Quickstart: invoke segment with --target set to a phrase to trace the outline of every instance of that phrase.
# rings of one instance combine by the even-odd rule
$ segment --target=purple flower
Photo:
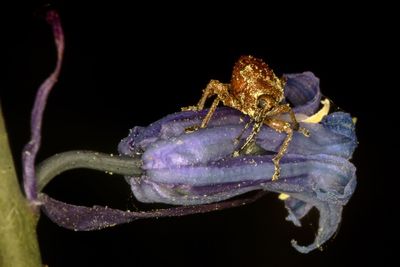
[[[197,112],[182,112],[170,115],[146,127],[134,127],[127,138],[123,139],[119,145],[120,153],[127,156],[142,155],[144,175],[136,177],[126,177],[136,198],[143,202],[158,202],[176,205],[197,205],[222,201],[255,190],[264,190],[288,194],[289,198],[284,201],[289,212],[287,219],[300,226],[300,220],[314,206],[320,211],[319,230],[314,243],[305,247],[297,245],[293,240],[293,245],[301,252],[308,252],[320,246],[334,234],[340,221],[342,209],[352,195],[356,185],[355,168],[349,160],[357,144],[352,118],[348,113],[335,112],[328,115],[319,123],[300,123],[312,133],[308,138],[299,133],[295,134],[288,151],[281,161],[281,175],[279,180],[271,182],[274,169],[272,158],[277,151],[285,136],[267,127],[263,127],[257,138],[254,153],[237,157],[231,156],[237,145],[234,141],[240,134],[248,118],[238,111],[230,108],[219,108],[207,128],[190,133],[184,132],[187,127],[199,124],[207,111]],[[320,97],[318,79],[311,73],[287,75],[287,100],[293,103],[296,114],[299,118],[314,114],[319,109]]]
[[[24,188],[28,201],[35,207],[40,204],[42,209],[57,225],[76,230],[95,230],[131,221],[136,219],[169,216],[180,216],[189,214],[207,212],[247,204],[257,199],[261,194],[245,199],[230,199],[253,190],[271,191],[284,194],[289,197],[284,199],[289,215],[286,219],[301,227],[300,219],[306,215],[312,207],[316,207],[320,214],[318,231],[314,242],[307,246],[298,246],[295,240],[291,242],[298,251],[305,253],[319,247],[335,233],[340,222],[342,210],[354,191],[356,185],[355,168],[349,161],[356,146],[355,126],[350,115],[343,112],[323,113],[327,106],[319,111],[321,98],[318,79],[310,72],[286,75],[287,81],[285,92],[286,99],[291,103],[299,121],[304,121],[301,126],[308,129],[311,135],[307,138],[296,132],[288,150],[281,161],[281,174],[279,180],[271,182],[274,167],[272,161],[285,136],[265,126],[257,136],[255,145],[250,152],[235,158],[231,156],[237,145],[235,141],[249,119],[238,111],[228,108],[221,108],[216,111],[207,127],[191,133],[186,133],[185,129],[194,125],[199,125],[207,110],[199,112],[182,112],[170,115],[146,127],[135,127],[119,145],[120,159],[110,158],[99,153],[79,151],[75,153],[67,153],[63,155],[74,155],[71,162],[61,162],[56,155],[48,166],[55,165],[53,169],[35,168],[35,158],[40,146],[42,118],[48,94],[54,85],[60,72],[64,47],[63,31],[57,13],[49,12],[47,19],[52,26],[57,49],[58,60],[54,71],[39,88],[31,118],[31,140],[26,146],[23,153]],[[123,166],[128,167],[119,173],[141,173],[140,175],[126,177],[137,199],[143,202],[158,202],[181,206],[166,209],[143,212],[131,212],[96,206],[92,208],[68,204],[53,199],[43,193],[38,193],[53,175],[74,167],[88,167],[101,170],[105,165],[118,170]],[[322,115],[326,115],[322,120],[314,119]],[[314,123],[304,123],[310,121],[310,115]],[[240,136],[246,137],[248,132]],[[127,156],[135,159],[127,160]],[[137,171],[140,164],[142,170]]]
[[[311,132],[310,138],[296,132],[288,150],[281,162],[281,174],[278,181],[270,181],[274,170],[272,159],[286,136],[265,126],[257,136],[255,145],[251,153],[237,157],[231,156],[237,145],[234,141],[240,134],[248,118],[238,111],[230,108],[219,108],[206,128],[190,133],[185,132],[186,128],[200,123],[207,110],[196,112],[191,111],[175,113],[151,124],[147,127],[134,127],[128,137],[122,140],[119,145],[120,156],[142,158],[142,175],[126,177],[136,198],[140,201],[150,203],[165,203],[179,206],[168,209],[145,212],[134,212],[117,210],[98,206],[91,208],[62,203],[41,193],[42,210],[59,225],[76,230],[95,230],[131,221],[136,219],[169,216],[179,216],[216,210],[247,204],[255,200],[259,195],[249,199],[230,199],[245,193],[257,190],[283,193],[289,197],[284,200],[289,214],[287,220],[291,221],[297,226],[301,226],[300,220],[314,207],[318,209],[320,214],[318,231],[314,242],[307,246],[300,246],[293,240],[292,245],[300,252],[306,253],[319,247],[335,233],[340,222],[342,210],[354,191],[356,185],[355,168],[349,161],[357,143],[354,124],[350,115],[343,112],[333,112],[326,116],[318,123],[300,123]],[[318,80],[311,72],[287,75],[286,99],[291,102],[300,121],[318,112],[321,99]]]

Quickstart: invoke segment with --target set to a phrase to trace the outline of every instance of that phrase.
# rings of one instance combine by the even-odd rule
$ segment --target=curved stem
[[[135,158],[124,156],[119,156],[91,151],[76,150],[74,151],[70,151],[57,154],[45,160],[36,167],[36,171],[38,192],[42,191],[45,186],[56,176],[65,171],[80,168],[84,168],[110,172],[117,174],[129,176],[140,175],[142,174],[141,166],[142,162],[139,158]]]

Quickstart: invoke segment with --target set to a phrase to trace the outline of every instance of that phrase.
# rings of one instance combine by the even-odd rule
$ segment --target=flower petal
[[[285,94],[285,98],[294,106],[293,111],[298,114],[304,114],[310,116],[316,112],[320,104],[321,99],[321,95],[319,85],[319,79],[311,72],[302,72],[304,73],[289,74],[283,75],[286,79]]]
[[[38,196],[42,204],[42,211],[54,222],[60,226],[69,229],[77,231],[87,231],[98,230],[133,221],[138,219],[185,216],[191,214],[203,213],[241,206],[252,203],[264,195],[265,195],[265,192],[258,192],[258,193],[246,198],[232,200],[216,203],[204,205],[175,207],[171,208],[141,212],[126,211],[100,206],[89,207],[73,205],[56,200],[42,193]]]

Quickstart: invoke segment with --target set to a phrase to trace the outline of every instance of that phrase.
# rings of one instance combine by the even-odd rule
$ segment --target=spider
[[[210,97],[216,95],[208,112],[202,121],[201,125],[193,127],[188,131],[193,131],[207,126],[220,101],[226,106],[236,109],[249,116],[250,120],[245,126],[238,138],[235,138],[237,142],[248,127],[253,123],[253,127],[251,132],[241,146],[232,153],[234,157],[239,156],[241,152],[245,152],[255,142],[255,138],[264,123],[278,132],[285,132],[287,135],[277,153],[272,160],[274,164],[274,173],[271,179],[274,181],[278,179],[280,174],[280,167],[279,162],[286,152],[293,135],[293,131],[299,131],[305,136],[309,137],[309,131],[299,126],[294,113],[288,104],[283,102],[285,101],[284,92],[285,80],[278,78],[263,60],[250,56],[241,56],[234,66],[230,84],[221,83],[217,80],[211,80],[203,91],[203,95],[197,105],[181,108],[185,110],[199,111],[203,109],[206,101]],[[289,113],[292,122],[285,121],[275,117],[275,116],[284,113]]]

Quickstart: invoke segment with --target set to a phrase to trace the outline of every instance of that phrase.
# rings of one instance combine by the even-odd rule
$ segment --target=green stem
[[[13,162],[11,151],[9,146],[7,134],[0,105],[0,266],[11,266],[24,267],[22,266],[37,267],[42,266],[39,248],[36,233],[37,217],[22,194],[20,189]]]
[[[121,156],[115,156],[111,154],[107,154],[91,151],[83,151],[77,150],[75,151],[71,151],[65,152],[52,156],[41,163],[36,168],[36,172],[38,192],[41,192],[46,185],[56,176],[65,171],[78,168],[87,168],[117,174],[129,176],[137,176],[142,174],[141,165],[141,160],[137,158]]]

